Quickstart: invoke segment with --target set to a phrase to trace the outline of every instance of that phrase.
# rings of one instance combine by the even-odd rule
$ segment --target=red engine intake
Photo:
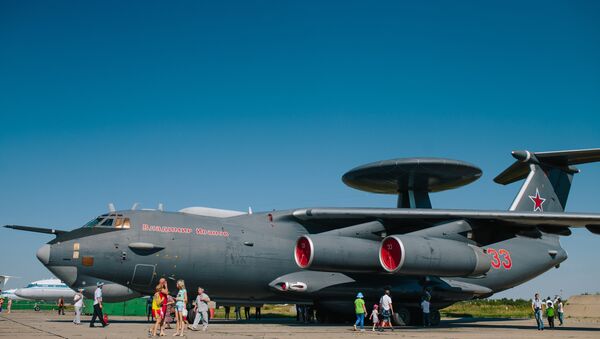
[[[307,268],[312,263],[314,254],[312,241],[307,236],[301,236],[297,241],[295,251],[295,260],[297,264],[300,268]]]
[[[397,239],[393,237],[388,237],[382,241],[379,253],[379,257],[381,265],[386,271],[390,272],[394,272],[401,266],[404,259],[404,247],[402,243]]]
[[[463,242],[447,239],[407,235],[394,235],[384,238],[379,248],[379,263],[385,271],[396,274],[415,275],[428,275],[449,277],[472,276],[482,275],[489,271],[491,259],[489,255],[485,254],[482,248]]]

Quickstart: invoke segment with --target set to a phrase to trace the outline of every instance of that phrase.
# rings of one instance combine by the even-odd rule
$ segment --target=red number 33
[[[502,249],[496,250],[489,247],[486,252],[492,256],[491,265],[494,269],[499,269],[502,267],[507,270],[510,270],[512,267],[512,261],[509,250]]]

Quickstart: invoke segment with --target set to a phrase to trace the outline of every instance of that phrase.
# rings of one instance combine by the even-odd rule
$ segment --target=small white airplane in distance
[[[76,292],[69,287],[59,279],[48,279],[44,280],[40,280],[32,282],[25,287],[14,290],[15,295],[23,299],[39,301],[56,301],[58,298],[63,297],[67,303],[72,300]]]

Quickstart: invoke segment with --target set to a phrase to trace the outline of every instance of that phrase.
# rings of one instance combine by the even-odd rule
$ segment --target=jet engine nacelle
[[[314,235],[303,235],[297,240],[294,255],[297,265],[301,268],[322,271],[349,272],[372,272],[381,271],[381,266],[378,261],[378,250],[381,242],[366,239],[338,236],[312,234]]]
[[[419,275],[429,275],[451,277],[481,275],[489,271],[491,264],[491,259],[481,248],[457,241],[444,239],[405,235],[393,235],[385,238],[381,243],[379,251],[379,260],[382,267],[388,272],[396,274]]]
[[[319,271],[350,272],[388,273],[409,275],[427,275],[447,277],[470,276],[481,275],[489,271],[491,264],[491,259],[481,248],[457,241],[445,239],[406,235],[397,235],[389,236],[381,242],[367,239],[339,236],[313,234],[302,236],[297,240],[294,255],[297,265],[301,268]]]

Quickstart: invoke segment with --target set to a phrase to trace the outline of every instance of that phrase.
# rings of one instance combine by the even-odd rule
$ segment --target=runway
[[[595,320],[585,320],[567,319],[564,327],[539,332],[535,328],[535,321],[531,319],[519,319],[515,320],[495,319],[452,318],[442,320],[441,326],[433,328],[399,327],[393,332],[372,332],[369,326],[365,332],[353,332],[350,325],[332,325],[300,324],[291,319],[269,319],[258,322],[254,320],[241,322],[217,320],[211,323],[207,332],[185,330],[187,338],[345,338],[373,338],[396,337],[433,339],[438,338],[529,338],[533,336],[547,338],[600,338],[600,323]],[[0,338],[147,338],[148,325],[143,317],[112,317],[110,326],[106,327],[89,328],[87,323],[77,326],[73,324],[71,315],[59,316],[53,312],[16,311],[10,314],[0,313]],[[171,337],[175,330],[166,330],[166,338]],[[90,317],[83,317],[82,321],[89,321]]]

